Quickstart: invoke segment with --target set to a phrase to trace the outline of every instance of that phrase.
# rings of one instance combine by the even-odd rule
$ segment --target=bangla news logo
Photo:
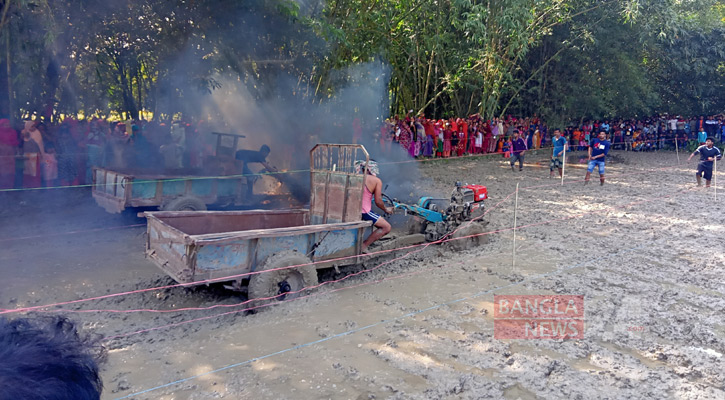
[[[584,298],[580,295],[494,295],[494,338],[499,339],[584,339]]]

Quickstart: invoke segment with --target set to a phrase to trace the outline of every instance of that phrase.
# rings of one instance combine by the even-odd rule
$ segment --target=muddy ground
[[[573,154],[570,178],[563,187],[548,178],[548,164],[543,155],[529,155],[524,172],[513,172],[501,157],[424,162],[418,164],[424,179],[416,184],[421,193],[445,195],[457,180],[488,185],[488,230],[501,230],[483,246],[455,253],[446,246],[432,246],[371,271],[319,289],[310,296],[251,314],[234,305],[244,299],[217,288],[166,289],[65,306],[68,310],[117,309],[230,306],[206,310],[165,313],[62,312],[92,334],[107,338],[108,358],[103,368],[104,398],[167,399],[456,399],[653,398],[708,399],[725,398],[725,318],[724,191],[715,203],[713,190],[694,187],[694,164],[678,166],[674,154],[637,154],[617,152],[608,167],[607,184],[582,185],[583,167]],[[174,283],[143,257],[143,225],[133,213],[111,215],[94,205],[87,188],[4,194],[0,211],[0,309],[35,306]],[[582,294],[585,299],[585,338],[577,340],[503,340],[493,338],[493,294]],[[512,264],[513,195],[516,184],[520,184],[515,268]],[[130,333],[171,324],[176,325],[138,334]],[[343,276],[327,272],[327,279]]]

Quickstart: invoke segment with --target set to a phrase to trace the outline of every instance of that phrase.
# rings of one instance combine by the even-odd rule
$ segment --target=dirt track
[[[180,380],[200,376],[132,397],[139,399],[203,399],[220,398],[305,399],[588,398],[663,398],[702,399],[725,398],[725,321],[724,244],[725,215],[721,200],[714,204],[712,190],[694,188],[693,164],[677,168],[675,155],[618,153],[608,168],[608,182],[604,187],[573,182],[583,176],[582,165],[573,165],[569,184],[552,186],[544,156],[530,156],[524,172],[512,172],[501,158],[420,162],[421,175],[429,180],[419,184],[421,193],[446,194],[457,180],[489,186],[489,208],[508,196],[520,182],[518,226],[516,269],[511,270],[512,233],[506,230],[493,236],[487,245],[457,254],[443,246],[433,246],[369,273],[315,292],[312,296],[250,315],[240,312],[189,323],[183,321],[236,311],[239,307],[177,313],[67,313],[97,335],[108,337],[170,324],[180,325],[108,341],[110,355],[103,372],[106,399],[119,398]],[[0,308],[31,306],[162,285],[172,283],[142,256],[143,227],[135,227],[1,242],[0,275],[5,283],[0,294]],[[493,294],[575,294],[585,296],[585,340],[499,340],[493,338]],[[53,197],[53,205],[43,207],[42,193],[12,194],[0,216],[0,238],[140,224],[133,215],[110,216],[94,206],[87,191],[78,189],[74,194]],[[175,288],[68,306],[72,309],[167,309],[192,306],[233,305],[241,300],[217,289],[185,289]],[[489,230],[510,228],[514,217],[512,197],[486,215]],[[221,372],[206,373],[234,364]]]

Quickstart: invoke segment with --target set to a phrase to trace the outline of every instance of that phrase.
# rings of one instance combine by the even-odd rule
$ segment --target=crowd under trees
[[[410,109],[436,118],[480,113],[485,119],[506,114],[537,115],[553,123],[591,118],[632,117],[661,113],[700,115],[721,113],[725,108],[725,2],[707,0],[247,0],[0,0],[0,114],[16,120],[33,115],[56,121],[62,115],[167,119],[180,115],[198,119],[210,94],[231,82],[245,86],[254,99],[262,101],[281,97],[313,105],[335,97],[340,88],[357,84],[348,69],[360,65],[378,65],[367,72],[387,80],[387,92],[380,96],[390,115],[406,113]]]

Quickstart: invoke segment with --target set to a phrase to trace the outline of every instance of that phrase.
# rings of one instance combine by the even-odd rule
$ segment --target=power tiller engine
[[[391,199],[387,196],[383,195],[385,201],[391,204],[395,210],[403,210],[405,214],[413,216],[409,224],[409,233],[424,233],[426,240],[431,242],[439,240],[456,229],[465,222],[473,220],[479,221],[484,212],[484,200],[488,199],[487,188],[481,185],[470,185],[457,182],[456,186],[451,195],[449,203],[445,204],[449,200],[429,197],[421,197],[415,206],[399,202],[395,199]]]

